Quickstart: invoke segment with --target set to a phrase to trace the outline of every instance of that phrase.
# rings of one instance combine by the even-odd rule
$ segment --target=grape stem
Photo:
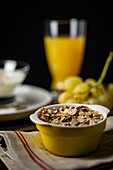
[[[103,81],[107,72],[108,68],[110,63],[113,58],[113,52],[110,52],[110,53],[106,61],[102,72],[100,77],[97,82],[99,84],[101,84]]]

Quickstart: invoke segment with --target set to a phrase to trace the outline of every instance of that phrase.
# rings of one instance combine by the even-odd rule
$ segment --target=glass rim
[[[42,22],[44,23],[47,24],[45,23],[49,23],[53,21],[59,22],[57,23],[62,25],[65,24],[69,24],[71,20],[75,20],[79,22],[82,22],[87,23],[87,20],[83,18],[77,19],[79,18],[72,18],[68,19],[46,19]]]
[[[70,35],[70,37],[85,36],[86,36],[87,32],[87,20],[83,19],[69,18],[71,19],[55,19],[45,20],[44,23],[44,36],[48,35],[52,37],[58,37],[60,35]]]
[[[16,62],[17,66],[21,67],[19,68],[14,68],[16,69],[12,72],[19,71],[29,71],[30,69],[30,64],[27,62],[22,60],[8,59],[0,59],[0,68],[2,64],[3,65],[7,62]]]

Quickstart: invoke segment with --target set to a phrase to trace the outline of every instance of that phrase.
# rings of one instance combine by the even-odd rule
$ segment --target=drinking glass
[[[49,70],[52,77],[52,81],[51,88],[53,90],[62,90],[63,86],[63,82],[66,77],[73,75],[79,75],[81,71],[84,56],[86,40],[86,30],[87,24],[85,20],[78,20],[74,18],[67,20],[51,20],[45,21],[44,28],[44,40],[45,52]]]

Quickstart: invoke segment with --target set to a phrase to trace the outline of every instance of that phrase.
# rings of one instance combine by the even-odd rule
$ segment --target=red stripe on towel
[[[54,168],[41,159],[33,152],[28,144],[28,143],[22,133],[18,131],[18,132],[22,137],[28,148],[35,157],[47,166],[51,169],[53,170]]]
[[[21,137],[17,132],[18,131],[14,131],[14,133],[18,136],[24,147],[28,153],[29,155],[35,163],[39,165],[39,166],[45,170],[46,170],[48,169],[41,164],[41,163],[36,160],[35,159],[30,152],[26,146],[25,142],[23,141]]]

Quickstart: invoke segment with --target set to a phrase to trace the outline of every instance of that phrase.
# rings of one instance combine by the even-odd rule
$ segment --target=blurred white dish
[[[11,104],[4,105],[0,106],[0,121],[4,121],[20,119],[27,117],[37,109],[40,107],[41,107],[48,104],[52,101],[52,96],[50,92],[45,89],[36,86],[28,85],[24,85],[26,84],[22,85],[21,85],[16,88],[14,93],[16,97],[16,101]],[[20,109],[17,108],[20,107]],[[21,108],[22,107],[24,108]]]
[[[30,65],[27,63],[23,61],[13,60],[0,60],[0,98],[8,97],[14,95],[13,92],[16,86],[22,84],[22,83],[25,79],[30,69]]]

